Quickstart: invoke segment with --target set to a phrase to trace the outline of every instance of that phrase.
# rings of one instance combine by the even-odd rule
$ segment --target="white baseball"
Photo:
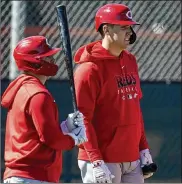
[[[165,30],[164,26],[162,26],[164,25],[160,23],[156,23],[152,25],[152,29],[155,34],[163,34]]]

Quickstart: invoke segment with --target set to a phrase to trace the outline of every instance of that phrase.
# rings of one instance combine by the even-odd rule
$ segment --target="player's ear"
[[[108,35],[109,33],[109,28],[108,24],[104,24],[102,28],[103,29],[103,33],[104,35]]]

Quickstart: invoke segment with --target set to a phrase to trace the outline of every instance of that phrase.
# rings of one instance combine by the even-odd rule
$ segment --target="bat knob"
[[[157,165],[154,163],[149,164],[151,165],[146,165],[143,167],[142,168],[143,174],[146,175],[150,173],[153,173],[157,171]]]

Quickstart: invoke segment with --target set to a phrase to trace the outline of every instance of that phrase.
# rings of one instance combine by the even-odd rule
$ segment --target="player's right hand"
[[[70,114],[69,113],[67,118],[65,122],[65,123],[67,127],[69,132],[70,132],[74,129],[78,127],[76,126],[82,126],[84,124],[83,121],[83,114],[81,112],[77,111],[75,112]]]
[[[96,161],[95,161],[92,163],[93,167],[93,175],[94,181],[92,182],[97,183],[112,183],[112,179],[116,176],[112,175],[107,166],[104,162],[103,160],[98,160]]]

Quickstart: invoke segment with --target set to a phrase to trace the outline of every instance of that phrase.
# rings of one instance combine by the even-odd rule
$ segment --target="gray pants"
[[[138,160],[133,162],[115,163],[106,163],[107,166],[110,171],[115,177],[112,181],[112,183],[144,183],[144,180],[142,172],[140,165],[140,161]],[[87,161],[79,160],[78,161],[78,165],[81,171],[81,175],[83,183],[93,183],[93,171],[91,163]]]
[[[5,179],[3,183],[49,183],[47,182],[40,181],[38,180],[30,179],[22,177],[11,177],[6,179]]]

